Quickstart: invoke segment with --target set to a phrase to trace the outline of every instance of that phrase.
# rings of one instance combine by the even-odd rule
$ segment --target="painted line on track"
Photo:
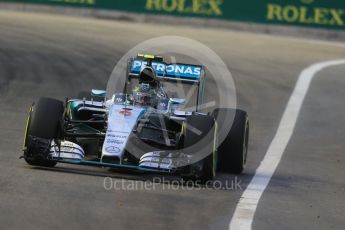
[[[322,70],[328,67],[345,64],[345,59],[340,60],[336,60],[317,63],[312,65],[301,72],[294,89],[291,95],[286,107],[275,135],[263,159],[250,183],[243,193],[237,205],[229,226],[229,230],[251,230],[254,216],[259,201],[263,193],[270,181],[280,161],[288,143],[293,133],[299,113],[301,109],[304,99],[308,91],[311,82],[315,75]]]

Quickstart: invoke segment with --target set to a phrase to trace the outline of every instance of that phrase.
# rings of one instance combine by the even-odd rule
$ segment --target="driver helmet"
[[[159,81],[156,76],[156,74],[153,68],[151,67],[146,67],[141,70],[141,71],[139,75],[139,86],[134,90],[133,95],[135,103],[144,106],[154,106],[157,100],[157,89],[159,86]]]

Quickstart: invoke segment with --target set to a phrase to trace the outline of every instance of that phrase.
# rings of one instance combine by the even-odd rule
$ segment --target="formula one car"
[[[245,165],[247,153],[249,125],[247,113],[241,110],[229,108],[220,108],[211,113],[201,113],[200,109],[205,81],[205,71],[203,66],[177,63],[171,64],[164,62],[163,57],[150,55],[139,55],[128,60],[126,82],[123,91],[109,95],[103,90],[92,90],[91,95],[99,100],[73,99],[68,99],[64,102],[50,98],[41,98],[31,106],[28,116],[24,139],[23,157],[28,164],[36,166],[53,167],[59,162],[63,163],[96,166],[119,169],[156,173],[165,173],[178,175],[185,179],[199,180],[205,182],[214,178],[217,171],[235,173],[241,173]],[[197,93],[194,111],[186,111],[179,109],[186,103],[185,99],[169,97],[164,85],[168,81],[197,88]],[[223,138],[223,142],[218,144],[219,127],[224,125],[229,119],[233,120]]]

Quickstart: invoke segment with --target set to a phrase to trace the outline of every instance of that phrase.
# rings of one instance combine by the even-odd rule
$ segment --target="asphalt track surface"
[[[249,112],[251,123],[250,145],[247,167],[243,175],[237,177],[243,189],[248,185],[273,138],[287,102],[301,71],[316,62],[345,58],[345,47],[324,43],[222,31],[139,24],[73,17],[0,11],[0,191],[0,229],[7,229],[209,229],[228,229],[230,220],[243,190],[202,190],[166,189],[163,184],[158,184],[152,190],[106,190],[103,185],[104,177],[110,177],[115,181],[121,181],[123,177],[126,182],[145,180],[147,176],[112,172],[105,170],[59,164],[55,169],[32,167],[17,158],[21,155],[23,134],[28,108],[32,102],[41,96],[48,96],[62,99],[93,88],[104,88],[115,64],[129,49],[144,40],[162,35],[178,35],[198,40],[213,49],[224,61],[232,72],[237,90],[238,105]],[[253,229],[343,229],[345,225],[345,141],[345,108],[344,104],[345,90],[345,65],[328,68],[319,72],[313,81],[302,108],[295,130],[279,165],[260,201],[253,222]],[[217,179],[223,183],[235,180],[235,175],[219,174]],[[212,88],[206,91],[212,94]]]

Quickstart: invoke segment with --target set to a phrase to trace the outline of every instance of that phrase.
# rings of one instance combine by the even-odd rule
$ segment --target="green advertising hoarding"
[[[147,14],[182,16],[208,18],[245,22],[290,25],[334,29],[345,29],[345,0],[240,0],[242,1],[234,0],[0,0],[2,2],[14,2],[29,3],[46,4],[60,6],[68,6],[122,11]]]

